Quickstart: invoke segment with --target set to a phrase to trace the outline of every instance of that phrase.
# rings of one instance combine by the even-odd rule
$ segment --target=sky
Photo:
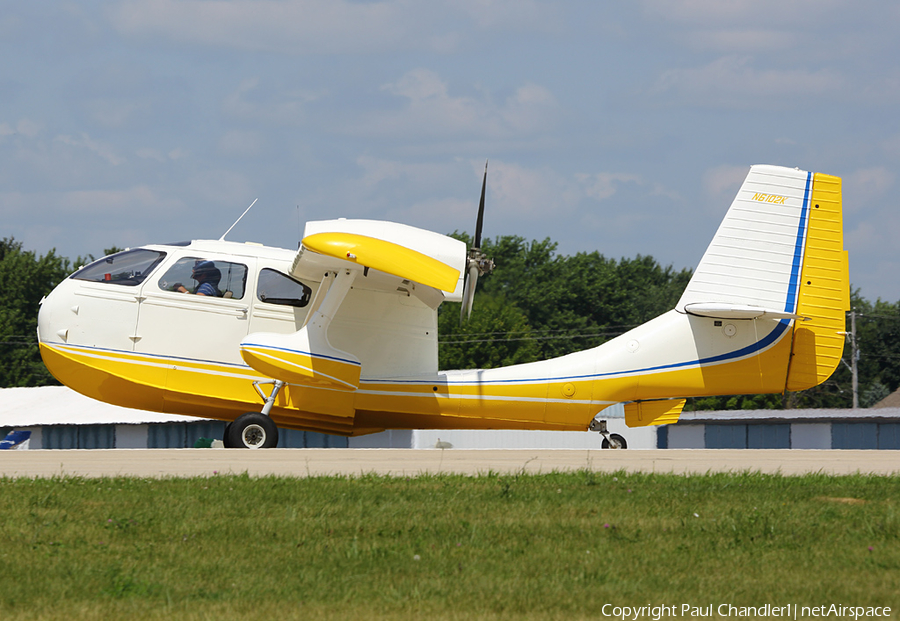
[[[51,249],[70,258],[149,243],[219,238],[253,200],[259,201],[227,238],[296,249],[305,221],[340,217],[386,219],[445,233],[474,230],[484,163],[489,161],[484,235],[555,241],[561,254],[597,251],[612,259],[646,254],[677,269],[696,266],[751,164],[773,164],[832,174],[843,178],[845,234],[853,286],[868,300],[900,301],[900,210],[896,204],[900,148],[900,5],[892,1],[786,0],[638,0],[627,2],[512,0],[116,0],[23,2],[0,0],[0,237],[13,237],[41,255]]]

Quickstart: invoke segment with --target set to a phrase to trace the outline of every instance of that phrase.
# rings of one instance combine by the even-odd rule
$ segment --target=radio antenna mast
[[[226,231],[219,239],[219,241],[224,241],[226,236],[238,223],[255,204],[259,198],[255,199],[241,215]]]

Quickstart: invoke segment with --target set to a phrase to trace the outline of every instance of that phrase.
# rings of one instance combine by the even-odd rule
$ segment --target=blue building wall
[[[702,430],[702,445],[682,446],[673,436],[679,435],[670,431],[672,426],[659,428],[657,448],[754,449],[784,449],[797,448],[792,432],[793,425],[808,426],[812,423],[830,426],[830,444],[819,448],[867,450],[900,450],[900,422],[888,421],[805,421],[801,423],[779,422],[700,422],[678,423],[679,431],[689,427],[698,431]],[[798,448],[810,448],[802,445]]]

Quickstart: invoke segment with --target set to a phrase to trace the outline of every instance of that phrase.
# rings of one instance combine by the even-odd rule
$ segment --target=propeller
[[[460,318],[460,323],[466,321],[471,314],[473,306],[475,290],[479,276],[489,274],[494,270],[494,263],[481,250],[482,233],[488,161],[486,161],[473,245],[468,251]]]

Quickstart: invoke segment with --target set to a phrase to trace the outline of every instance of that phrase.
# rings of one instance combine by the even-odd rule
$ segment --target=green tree
[[[469,320],[461,324],[459,320],[461,305],[457,303],[444,303],[439,310],[439,324],[438,333],[440,337],[439,364],[442,369],[492,368],[540,360],[540,351],[531,329],[523,312],[509,302],[501,295],[482,294],[476,297],[474,312]]]
[[[492,346],[499,347],[513,338],[523,352],[518,358],[546,359],[597,346],[609,339],[674,307],[691,275],[690,270],[675,271],[671,267],[663,268],[650,256],[616,261],[596,252],[566,256],[557,254],[557,244],[548,239],[528,242],[518,235],[483,240],[482,250],[496,262],[494,273],[479,279],[472,321],[477,321],[482,298],[486,297],[515,309],[522,314],[530,332],[528,337],[493,335]],[[467,360],[468,366],[487,367],[487,351],[477,355],[473,352]],[[441,324],[441,335],[457,328],[449,321]],[[454,233],[456,237],[470,244],[472,240],[465,234]],[[441,351],[451,344],[442,339]],[[441,355],[442,364],[452,358]],[[525,350],[527,340],[532,341]]]
[[[856,325],[860,356],[858,364],[861,384],[868,386],[877,382],[883,384],[891,393],[900,387],[900,302],[892,303],[878,299],[874,304],[862,299],[856,299],[853,308],[857,314]],[[849,352],[844,358],[849,361]]]
[[[33,252],[23,250],[21,243],[11,238],[0,239],[0,333],[0,357],[4,361],[0,368],[0,387],[27,386],[37,386],[57,383],[42,364],[36,338],[37,318],[40,302],[70,271],[70,265],[67,259],[57,256],[53,250],[42,256],[38,256]]]

